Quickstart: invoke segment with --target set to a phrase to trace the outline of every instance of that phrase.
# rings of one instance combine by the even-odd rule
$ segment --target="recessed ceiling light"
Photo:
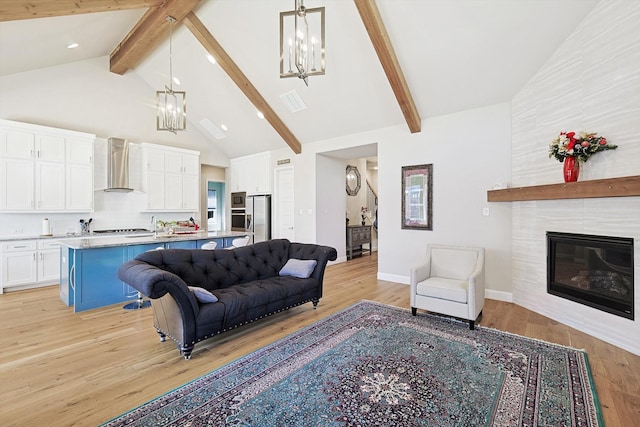
[[[66,47],[69,49],[73,49],[78,47],[80,45],[77,43],[71,43]]]
[[[216,60],[215,59],[211,54],[207,54],[207,57],[208,61],[212,63],[212,64],[216,64]]]
[[[182,85],[181,84],[180,80],[176,77],[174,76],[172,79],[173,82],[178,85]]]
[[[228,131],[228,129],[226,125],[222,124],[221,123],[220,128],[224,131]]]
[[[258,118],[263,119],[265,118],[263,113],[261,111],[257,111],[256,113],[258,117]]]

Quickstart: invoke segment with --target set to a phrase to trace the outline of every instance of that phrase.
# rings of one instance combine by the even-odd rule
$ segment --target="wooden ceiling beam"
[[[176,25],[183,20],[186,15],[199,5],[200,0],[165,0],[160,7],[150,8],[113,51],[110,56],[110,71],[121,75],[137,65],[164,39],[169,35],[170,24],[166,19],[168,15],[176,19]]]
[[[0,21],[9,21],[29,19],[83,14],[90,13],[145,8],[162,6],[166,0],[93,0],[89,1],[69,0],[3,0],[0,3]]]
[[[302,150],[301,144],[295,136],[282,121],[272,108],[217,41],[193,12],[190,12],[185,18],[183,22],[185,26],[189,29],[206,50],[209,53],[213,56],[219,65],[239,88],[256,108],[263,113],[264,117],[296,154],[300,154]]]
[[[407,123],[411,133],[416,133],[421,131],[421,119],[414,102],[407,83],[396,56],[378,9],[374,0],[354,0],[355,3],[376,52]]]

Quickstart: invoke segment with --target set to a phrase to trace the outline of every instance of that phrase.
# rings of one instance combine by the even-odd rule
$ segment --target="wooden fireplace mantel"
[[[621,197],[640,196],[640,175],[623,177],[566,183],[542,185],[510,188],[497,190],[491,190],[487,191],[487,202],[500,202],[545,200],[612,197]]]

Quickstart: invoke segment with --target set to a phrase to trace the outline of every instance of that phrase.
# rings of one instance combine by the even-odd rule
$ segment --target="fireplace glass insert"
[[[634,320],[634,281],[633,238],[627,238],[551,232],[547,232],[547,292],[612,314]]]

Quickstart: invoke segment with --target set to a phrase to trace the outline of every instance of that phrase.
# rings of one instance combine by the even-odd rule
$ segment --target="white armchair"
[[[474,329],[475,322],[481,313],[484,305],[484,248],[462,247],[443,245],[428,245],[425,263],[411,269],[411,293],[410,300],[412,313],[415,317],[418,308],[468,320],[470,329]]]

